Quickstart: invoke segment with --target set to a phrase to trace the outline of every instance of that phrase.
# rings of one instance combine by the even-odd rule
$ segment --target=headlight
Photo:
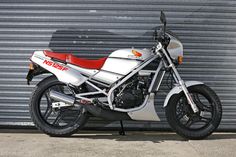
[[[179,40],[174,37],[170,35],[169,34],[170,40],[170,42],[168,46],[167,45],[167,49],[172,59],[176,61],[176,63],[181,64],[182,64],[183,60],[183,47],[182,43]]]

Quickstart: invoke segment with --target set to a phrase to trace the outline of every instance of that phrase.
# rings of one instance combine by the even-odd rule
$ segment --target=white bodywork
[[[80,73],[86,75],[87,76],[91,76],[97,73],[98,73],[99,70],[93,69],[87,69],[71,64],[67,64],[68,66],[79,71]]]
[[[56,62],[52,61],[50,57],[45,56],[43,51],[35,51],[30,60],[39,65],[43,68],[49,71],[55,75],[59,81],[60,81],[67,84],[71,84],[77,86],[81,85],[83,83],[88,79],[82,75],[81,74],[79,71],[72,68],[63,64]],[[62,69],[58,69],[58,67],[62,67]]]
[[[163,107],[164,106],[165,108],[168,104],[170,98],[175,94],[179,94],[182,90],[181,86],[177,86],[173,88],[168,94],[165,99]],[[196,85],[205,84],[203,82],[195,81],[186,81],[185,83],[186,87],[188,87]]]
[[[145,49],[144,50],[136,49],[123,49],[112,52],[108,57],[102,68],[100,70],[92,69],[88,69],[77,66],[70,64],[65,65],[61,63],[53,61],[52,61],[50,57],[45,56],[44,52],[42,51],[35,51],[32,57],[31,58],[32,61],[51,72],[62,82],[66,83],[70,83],[74,85],[79,85],[81,82],[81,84],[85,81],[86,77],[83,77],[81,74],[85,75],[95,80],[100,81],[109,85],[114,83],[119,80],[130,72],[134,69],[138,67],[142,61],[148,58],[151,54],[151,52]],[[68,70],[64,71],[59,70],[48,65],[43,63],[46,60],[48,60],[61,65],[68,68]],[[133,54],[131,50],[134,50],[142,54],[142,56],[138,57]]]
[[[97,80],[103,82],[107,84],[112,84],[119,80],[133,70],[138,67],[139,67],[140,64],[149,57],[150,57],[151,53],[149,50],[145,49],[141,50],[142,49],[121,49],[113,52],[109,55],[105,63],[101,69],[97,74],[92,77],[92,79]],[[142,55],[140,57],[136,56],[132,53],[133,51],[138,52]]]
[[[109,84],[111,84],[115,82],[123,77],[123,75],[117,74],[112,73],[108,71],[99,71],[97,74],[92,77],[92,79],[103,82]]]
[[[121,74],[122,75],[126,75],[128,73],[135,67],[141,63],[141,61],[133,60],[127,60],[120,58],[110,58],[110,56],[109,56],[102,68],[101,70],[108,71],[115,73]]]
[[[155,97],[154,93],[151,93],[146,99],[144,102],[145,104],[141,109],[134,111],[128,112],[128,115],[132,118],[130,119],[137,120],[143,120],[156,121],[160,121],[160,119],[156,112],[154,104],[154,95]]]
[[[117,50],[113,52],[109,55],[109,57],[116,58],[124,58],[128,59],[141,60],[145,60],[151,55],[151,51],[147,49],[119,49],[121,50]],[[132,53],[133,50],[138,52],[142,54],[143,55],[139,57],[134,55],[134,53]]]

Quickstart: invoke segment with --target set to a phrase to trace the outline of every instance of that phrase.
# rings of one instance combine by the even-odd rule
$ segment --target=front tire
[[[222,107],[219,98],[212,89],[205,85],[197,85],[189,87],[188,86],[188,90],[198,108],[199,108],[199,112],[194,114],[183,92],[173,95],[170,99],[166,108],[166,117],[169,124],[174,131],[181,136],[188,139],[198,140],[206,137],[213,133],[216,130],[220,123],[222,115]]]
[[[30,103],[30,112],[31,118],[37,128],[43,132],[51,136],[58,136],[56,137],[65,136],[69,136],[81,129],[87,121],[89,117],[87,113],[83,107],[82,106],[75,108],[74,106],[70,107],[63,107],[60,109],[56,109],[58,110],[53,109],[51,105],[54,100],[51,99],[48,93],[50,89],[57,90],[55,89],[62,91],[60,92],[64,92],[65,88],[69,88],[64,84],[60,82],[59,82],[55,76],[51,76],[44,79],[36,85],[36,86],[31,96]]]

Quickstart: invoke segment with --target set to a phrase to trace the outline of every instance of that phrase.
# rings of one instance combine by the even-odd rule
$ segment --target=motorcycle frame
[[[127,75],[118,83],[113,87],[110,89],[108,93],[106,92],[102,89],[98,87],[91,82],[89,81],[94,77],[89,77],[91,78],[84,82],[91,86],[98,91],[94,92],[89,92],[77,94],[74,96],[79,99],[83,99],[87,101],[93,102],[93,99],[90,99],[83,96],[90,96],[96,94],[103,94],[106,96],[108,103],[109,104],[104,103],[104,105],[108,105],[111,110],[122,112],[133,112],[139,110],[145,106],[147,99],[147,95],[144,102],[141,106],[139,106],[134,108],[128,109],[117,108],[112,104],[113,98],[113,93],[115,89],[116,89],[126,81],[132,77],[136,74],[142,69],[152,62],[156,59],[160,57],[160,55],[152,55],[146,60],[138,67],[131,72]],[[163,63],[164,62],[160,61],[157,70],[154,72],[158,74],[158,73],[161,69],[163,67]],[[153,88],[153,84],[154,86],[153,82],[149,88],[149,89]],[[154,77],[157,77],[157,75],[154,75]],[[159,81],[162,82],[163,76],[162,79]],[[154,71],[149,71],[151,72],[153,72]],[[152,83],[154,80],[153,78]],[[147,70],[148,73],[149,70]]]
[[[168,56],[168,51],[163,47],[161,43],[158,43],[155,49],[155,54],[151,56],[142,63],[142,64],[127,75],[111,88],[108,93],[103,90],[92,83],[88,81],[94,77],[90,77],[85,83],[91,86],[98,91],[94,92],[90,92],[86,93],[76,94],[76,98],[81,99],[87,100],[88,101],[93,102],[93,99],[90,99],[83,96],[86,96],[98,94],[104,94],[108,100],[108,104],[104,102],[104,105],[108,105],[111,110],[122,112],[132,112],[137,111],[143,108],[146,104],[145,102],[147,101],[147,95],[143,104],[137,107],[128,109],[119,108],[115,107],[112,103],[113,99],[113,93],[115,89],[116,89],[126,81],[143,69],[146,66],[153,61],[158,58],[162,58],[161,59],[157,68],[155,72],[155,74],[150,85],[148,89],[149,94],[152,93],[157,92],[163,79],[165,73],[165,69],[169,68],[173,69],[174,79],[177,84],[183,91],[186,96],[189,103],[191,107],[195,113],[199,111],[196,105],[192,99],[185,84],[185,83],[180,76],[176,68],[169,55]]]

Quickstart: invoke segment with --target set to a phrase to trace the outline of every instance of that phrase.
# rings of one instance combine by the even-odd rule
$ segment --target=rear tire
[[[48,100],[47,103],[47,109],[46,109],[44,114],[42,112],[40,108],[41,100],[47,90],[54,86],[57,86],[64,85],[63,83],[59,82],[55,76],[51,76],[44,79],[36,85],[36,86],[31,96],[30,103],[30,112],[31,118],[37,128],[43,132],[51,136],[61,137],[62,136],[69,136],[76,132],[84,126],[87,121],[89,117],[86,111],[83,107],[79,108],[80,110],[70,110],[73,114],[74,112],[79,113],[77,118],[77,114],[74,121],[69,123],[68,126],[59,126],[59,122],[58,121],[58,126],[55,126],[51,124],[47,121],[48,117],[49,116],[47,116],[47,120],[43,115],[47,115],[46,113],[47,111],[49,114],[49,109],[51,110],[50,114],[54,112],[52,112],[51,104],[48,104]],[[69,109],[62,112],[59,108],[58,112],[62,113],[67,112],[68,114]]]
[[[188,88],[189,92],[192,96],[193,97],[198,94],[203,96],[200,97],[205,97],[204,101],[194,98],[194,101],[198,107],[200,111],[199,113],[193,113],[193,112],[190,106],[187,102],[187,99],[184,103],[184,99],[186,99],[186,97],[183,92],[180,93],[172,96],[170,99],[166,108],[166,117],[169,124],[174,131],[181,136],[185,138],[190,139],[197,140],[205,138],[211,134],[216,130],[220,123],[222,115],[222,108],[221,103],[219,98],[212,89],[205,85],[197,85],[189,87]],[[203,117],[204,113],[209,117]],[[206,105],[207,100],[208,101],[210,105]],[[187,122],[183,122],[185,119]],[[180,103],[181,99],[183,101]],[[199,125],[202,124],[203,126]]]

